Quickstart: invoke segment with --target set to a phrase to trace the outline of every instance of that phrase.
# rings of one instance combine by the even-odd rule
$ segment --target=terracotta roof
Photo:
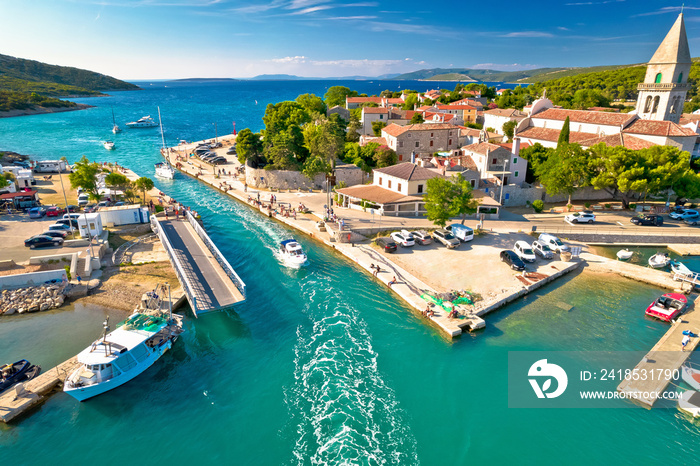
[[[554,142],[558,141],[561,130],[557,129],[534,127],[529,127],[524,130],[517,133],[518,137],[524,138]],[[576,132],[572,131],[570,134],[570,143],[579,143],[582,141],[598,137],[598,135],[594,133]]]
[[[413,201],[422,199],[422,197],[416,196],[409,196],[386,189],[376,185],[361,185],[340,189],[336,192],[356,198],[362,199],[379,204],[386,204],[395,203],[403,201]]]
[[[467,170],[478,171],[477,167],[472,157],[468,155],[461,157],[461,165]]]
[[[513,143],[498,143],[497,145],[507,149],[512,152]],[[522,143],[521,142],[520,149],[521,150],[530,146],[530,144],[526,142]]]
[[[641,134],[659,136],[698,136],[695,132],[688,128],[685,128],[675,123],[668,121],[642,120],[637,120],[623,130],[624,133]]]
[[[590,107],[586,110],[591,111],[611,112],[614,113],[620,113],[620,109],[616,108],[604,107]]]
[[[396,137],[408,131],[427,131],[442,130],[455,129],[455,126],[447,123],[432,123],[414,124],[402,126],[393,123],[381,129],[389,135]]]
[[[383,137],[371,137],[362,135],[360,139],[361,145],[365,145],[371,143],[376,143],[382,145],[388,145],[386,139]]]
[[[410,162],[406,162],[384,168],[378,169],[374,169],[374,172],[381,173],[408,181],[414,181],[425,180],[441,176],[440,174],[434,171],[421,167]]]
[[[373,114],[387,114],[389,113],[389,109],[385,107],[363,107],[362,109],[362,113]]]
[[[595,124],[619,127],[628,123],[637,117],[633,114],[628,114],[604,112],[550,108],[532,115],[532,119],[546,119],[563,121],[569,116],[570,122]]]
[[[438,112],[425,112],[424,114],[424,118],[427,123],[427,120],[433,120],[436,115],[440,117],[438,118],[443,122],[451,121],[452,119],[456,118],[456,115],[454,114]]]
[[[484,114],[499,116],[504,117],[525,117],[526,115],[522,112],[516,109],[502,109],[496,108],[491,110],[485,111]]]
[[[632,150],[637,150],[654,146],[658,144],[640,138],[622,133],[596,138],[588,140],[580,141],[581,146],[590,147],[602,142],[611,147],[622,146]]]
[[[469,98],[465,98],[451,103],[451,105],[469,105],[474,107],[478,109],[483,108],[483,104],[482,103],[475,100]]]
[[[689,113],[683,113],[680,119],[680,124],[686,124],[691,122],[700,121],[700,114],[693,113],[687,114]]]
[[[374,96],[376,97],[346,97],[347,102],[350,103],[366,103],[370,102],[379,104],[382,102],[383,98],[382,97],[378,97]]]
[[[452,104],[450,105],[437,105],[438,110],[476,110],[476,108],[472,106],[468,105],[459,104],[459,105]]]
[[[12,193],[8,193],[0,195],[0,199],[4,200],[6,199],[10,199],[18,197],[34,197],[37,193],[39,191],[32,190],[30,191],[20,191]]]
[[[462,136],[466,136],[477,137],[481,134],[481,130],[473,128],[464,127],[460,126],[460,135]]]

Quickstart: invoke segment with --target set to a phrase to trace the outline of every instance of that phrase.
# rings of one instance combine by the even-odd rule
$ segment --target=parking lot
[[[524,233],[503,233],[492,232],[475,237],[472,241],[460,244],[458,248],[449,250],[439,243],[435,242],[427,246],[417,245],[410,247],[399,247],[395,253],[389,254],[381,253],[400,266],[439,292],[464,289],[481,294],[483,298],[491,297],[504,292],[521,289],[524,284],[518,276],[523,275],[500,261],[499,252],[504,249],[511,249],[517,240],[523,240],[530,244],[537,238]],[[557,263],[561,261],[556,254],[552,260],[546,260],[538,257],[537,262],[525,264],[527,273],[534,272],[548,276],[556,272]]]
[[[30,219],[27,214],[0,215],[0,234],[2,238],[2,247],[0,247],[0,260],[13,260],[16,262],[26,262],[32,257],[47,255],[60,254],[63,248],[59,247],[47,247],[32,249],[24,246],[24,241],[32,236],[39,234],[47,230],[49,226],[55,223],[56,218]]]

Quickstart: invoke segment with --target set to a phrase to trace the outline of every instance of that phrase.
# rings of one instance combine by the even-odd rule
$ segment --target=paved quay
[[[390,257],[364,242],[365,236],[356,233],[357,228],[366,233],[369,223],[377,225],[377,230],[395,230],[403,228],[434,228],[433,223],[424,218],[384,217],[371,220],[370,214],[347,209],[336,208],[336,214],[345,221],[346,228],[339,232],[337,225],[329,224],[325,233],[316,228],[327,198],[323,193],[311,193],[299,190],[270,192],[249,188],[234,174],[240,165],[234,156],[226,156],[226,146],[215,151],[228,159],[228,163],[214,167],[187,155],[198,143],[173,147],[169,152],[171,163],[180,171],[258,210],[265,215],[304,233],[341,253],[372,275],[372,264],[378,264],[382,271],[375,278],[386,285],[395,277],[397,281],[389,287],[421,316],[429,304],[420,296],[425,293],[433,295],[447,290],[432,286],[397,259],[397,253]],[[511,271],[499,263],[498,270],[507,275],[510,281],[505,288],[500,284],[494,285],[499,288],[488,291],[474,290],[484,298],[473,306],[459,306],[460,317],[450,318],[447,311],[438,306],[434,306],[435,316],[425,317],[449,337],[455,337],[467,330],[476,330],[486,326],[482,316],[579,267],[580,261],[565,262],[556,261],[542,263],[531,273],[526,276]],[[271,193],[275,195],[278,204],[295,207],[302,203],[311,211],[305,214],[297,213],[295,218],[280,215],[269,209]],[[429,249],[438,254],[451,254],[452,260],[458,260],[456,253],[434,244]],[[497,249],[489,248],[489,260],[498,262]],[[473,248],[466,245],[461,252],[468,254]],[[518,239],[528,239],[527,234],[521,232]],[[511,247],[515,239],[509,237],[507,248]],[[416,247],[423,254],[429,253],[422,247]],[[346,235],[350,233],[350,243]]]
[[[688,290],[689,284],[673,280],[673,276],[668,271],[664,271],[607,258],[584,252],[579,256],[587,262],[587,269],[594,272],[609,273],[614,273],[626,278],[672,290],[677,290],[682,292],[684,288]]]
[[[684,256],[700,256],[700,244],[668,244],[667,248],[679,255]]]
[[[646,377],[641,376],[635,380],[631,378],[622,381],[617,388],[618,392],[624,393],[629,399],[646,408],[651,409],[658,399],[656,395],[664,392],[673,378],[673,373],[679,371],[683,364],[697,347],[700,340],[697,336],[691,339],[683,352],[681,342],[684,336],[682,331],[689,330],[696,335],[700,334],[700,313],[694,301],[688,311],[675,321],[658,342],[632,370],[632,374],[646,374]]]

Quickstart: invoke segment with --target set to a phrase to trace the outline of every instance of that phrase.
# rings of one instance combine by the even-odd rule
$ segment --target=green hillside
[[[0,113],[12,110],[35,110],[39,107],[51,108],[64,107],[78,107],[75,103],[59,99],[57,97],[79,97],[103,95],[100,91],[113,90],[138,90],[138,86],[98,73],[71,67],[51,65],[32,60],[21,59],[0,54]]]
[[[615,70],[638,66],[645,66],[641,64],[635,65],[615,65],[605,66],[583,67],[568,68],[547,72],[540,73],[529,77],[518,80],[517,82],[528,83],[533,83],[546,81],[588,73]]]
[[[468,76],[475,80],[489,82],[515,82],[540,74],[564,70],[561,68],[541,68],[533,70],[525,70],[512,72],[483,69],[451,68],[447,69],[443,68],[437,68],[433,69],[424,69],[409,73],[402,74],[392,79],[395,80],[438,80],[443,75],[455,74]]]
[[[442,74],[427,78],[427,80],[444,81],[451,81],[472,82],[478,81],[468,75],[459,73],[449,73],[447,74]]]

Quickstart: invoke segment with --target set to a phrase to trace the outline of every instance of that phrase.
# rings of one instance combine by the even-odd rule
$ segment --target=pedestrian
[[[164,210],[165,214],[165,219],[167,222],[168,218],[168,210],[166,209]]]
[[[257,200],[259,203],[260,199],[260,194],[258,191],[257,196]]]
[[[179,209],[178,209],[174,212],[176,212],[176,220],[179,220]]]
[[[685,349],[690,340],[690,336],[689,335],[685,335],[683,338],[681,343],[682,347],[682,351],[685,351]]]
[[[397,280],[395,276],[394,275],[392,279],[389,283],[388,281],[388,286],[391,287],[392,285],[397,283]]]
[[[244,192],[247,192],[247,183],[244,182]]]
[[[77,280],[79,285],[81,284],[82,280],[81,276],[79,275],[77,275]]]

